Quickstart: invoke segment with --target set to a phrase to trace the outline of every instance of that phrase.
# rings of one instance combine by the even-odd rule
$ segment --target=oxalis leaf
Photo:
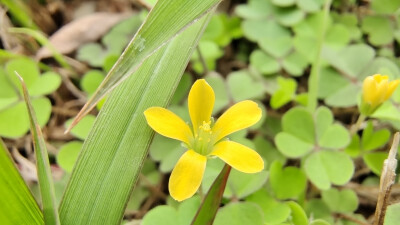
[[[217,5],[222,0],[198,0],[194,1],[180,0],[168,1],[170,0],[159,0],[153,8],[139,30],[136,34],[114,66],[110,71],[100,86],[81,110],[75,119],[71,126],[73,126],[86,114],[108,93],[142,66],[143,62],[150,56],[156,52],[164,45],[175,37],[179,33],[187,28],[191,24],[203,16]]]
[[[202,32],[208,21],[210,14],[191,26],[179,35],[171,42],[149,57],[137,71],[108,97],[97,118],[90,133],[84,143],[82,149],[71,176],[60,206],[60,218],[62,224],[105,224],[109,225],[120,224],[124,211],[126,203],[137,180],[144,161],[147,155],[149,145],[154,133],[147,124],[143,112],[148,108],[154,106],[165,107],[170,100]],[[180,4],[187,5],[188,2]]]
[[[356,105],[358,95],[361,90],[362,83],[365,77],[375,74],[380,74],[389,75],[391,80],[400,77],[400,72],[397,66],[389,59],[381,57],[375,57],[375,53],[374,49],[367,45],[363,44],[353,44],[339,51],[328,48],[324,49],[323,56],[328,62],[331,67],[326,67],[321,70],[321,76],[319,82],[319,89],[318,98],[325,98],[325,103],[331,106],[340,107],[347,107]],[[383,113],[377,111],[377,117],[382,118],[386,117],[388,113],[381,114]],[[392,112],[390,116],[396,118]],[[394,110],[396,114],[398,114],[397,110]]]
[[[304,108],[298,107],[292,109],[285,114],[282,119],[282,124],[283,132],[278,133],[275,138],[275,142],[279,150],[285,155],[292,158],[308,157],[302,161],[302,165],[305,169],[306,174],[313,184],[322,190],[329,189],[332,184],[342,185],[348,182],[352,175],[354,170],[353,162],[349,156],[336,150],[346,147],[350,142],[350,135],[346,128],[339,124],[334,122],[332,113],[327,107],[321,107],[317,109],[314,115]]]

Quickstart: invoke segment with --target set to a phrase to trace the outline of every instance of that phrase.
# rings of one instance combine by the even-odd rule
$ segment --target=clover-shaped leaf
[[[5,137],[14,138],[20,137],[26,133],[29,129],[29,121],[28,112],[26,106],[24,102],[19,102],[12,105],[12,107],[7,108],[0,110],[0,121],[2,121],[0,124],[0,135]],[[42,97],[32,100],[32,104],[35,111],[37,115],[37,119],[40,126],[44,126],[50,118],[51,110],[51,103],[49,99]]]
[[[393,40],[393,36],[394,30],[391,23],[390,19],[383,16],[375,15],[373,16],[367,16],[363,19],[362,24],[362,30],[369,35],[369,41],[374,45],[378,46],[388,44],[392,42]]]
[[[314,46],[318,38],[319,32],[322,26],[320,24],[324,15],[320,12],[311,15],[293,27],[295,34],[293,41],[294,45],[294,48],[306,58],[308,62],[314,62],[316,55],[316,49]],[[326,29],[326,36],[323,43],[323,49],[328,48],[339,50],[346,46],[350,41],[350,33],[349,29],[345,26],[337,23],[333,23],[329,19],[328,26]]]
[[[96,117],[94,115],[90,115],[90,114],[82,118],[78,124],[72,129],[71,130],[71,134],[78,138],[82,140],[85,140],[89,133],[95,121]],[[70,119],[66,121],[65,126],[66,128],[69,127],[73,120],[74,119]]]
[[[319,199],[313,198],[315,199],[311,199],[306,202],[305,207],[306,212],[309,217],[312,215],[313,218],[320,219],[326,219],[330,220],[331,218],[331,211],[327,204],[321,199]]]
[[[303,165],[307,175],[311,182],[315,185],[322,190],[326,190],[330,188],[331,184],[340,185],[346,184],[351,178],[353,174],[354,170],[354,166],[353,162],[345,153],[336,151],[320,151],[310,155],[305,161]]]
[[[142,225],[186,225],[190,223],[195,215],[198,207],[200,206],[200,198],[197,196],[189,199],[179,204],[178,209],[168,205],[158,206],[149,211],[144,217],[142,221]]]
[[[215,220],[213,224],[216,225],[240,225],[245,224],[260,225],[264,224],[263,218],[263,214],[260,208],[256,204],[248,202],[238,202],[236,203],[232,203],[228,204],[220,209],[217,214]]]
[[[296,0],[271,0],[271,2],[275,5],[283,7],[291,6],[295,4]]]
[[[260,72],[265,75],[272,75],[276,73],[280,70],[280,66],[276,59],[267,54],[260,50],[256,50],[251,53],[250,58],[250,65],[257,69]]]
[[[308,219],[306,214],[304,210],[297,202],[291,201],[287,203],[291,209],[291,214],[290,221],[295,225],[308,225]]]
[[[236,102],[242,101],[248,99],[260,99],[264,96],[264,91],[263,84],[253,79],[248,72],[249,71],[241,70],[243,71],[238,71],[230,73],[227,78],[227,84],[231,93],[233,100]]]
[[[351,143],[345,150],[347,154],[353,157],[357,157],[362,156],[365,163],[375,174],[380,175],[384,160],[386,159],[388,154],[384,152],[379,152],[373,151],[380,148],[386,144],[389,140],[391,134],[388,129],[383,129],[375,131],[373,130],[373,126],[372,122],[368,122],[366,127],[363,131],[361,138],[357,135],[354,135]]]
[[[94,43],[88,43],[83,45],[78,49],[77,54],[77,59],[87,62],[92,66],[97,67],[102,67],[106,60],[110,56],[117,55],[121,54],[121,53],[126,46],[133,35],[140,26],[142,22],[139,15],[135,15],[119,23],[112,28],[102,39],[102,44]]]
[[[296,95],[295,93],[297,88],[297,83],[292,79],[286,79],[278,76],[277,80],[279,85],[279,90],[275,91],[271,98],[270,103],[271,107],[274,109],[280,108],[282,106],[294,99]]]
[[[365,154],[363,157],[363,159],[366,164],[375,174],[380,175],[383,167],[384,161],[384,160],[388,158],[388,153],[384,152],[372,152],[374,153]]]
[[[63,145],[59,150],[57,156],[57,164],[65,171],[69,173],[71,173],[76,160],[79,154],[83,144],[81,141],[72,141]]]
[[[273,192],[278,199],[282,199],[297,198],[300,194],[304,192],[307,184],[307,179],[304,173],[300,169],[291,166],[283,168],[282,162],[276,161],[272,163],[270,169],[270,173],[269,182]]]
[[[292,47],[292,39],[288,34],[287,36],[283,36],[278,38],[272,38],[268,37],[260,39],[259,44],[261,48],[262,49],[276,58],[280,58],[288,54]]]
[[[249,0],[247,4],[243,4],[236,7],[236,14],[237,14],[241,17],[247,19],[255,19],[253,20],[259,19],[263,19],[267,17],[271,13],[273,9],[272,8],[273,5],[268,1],[258,0]]]
[[[373,126],[372,122],[368,122],[367,127],[363,130],[361,142],[362,151],[371,151],[383,146],[389,141],[390,135],[390,131],[387,129],[382,129],[375,131],[373,131]]]
[[[331,211],[335,212],[344,213],[350,213],[355,211],[358,207],[358,198],[356,194],[353,190],[349,189],[340,190],[333,188],[332,188],[328,190],[324,190],[322,193],[322,197],[323,201],[327,204]]]
[[[333,120],[332,114],[328,108],[321,107],[316,111],[315,120],[310,112],[303,108],[300,107],[294,108],[289,111],[283,116],[282,121],[283,132],[279,133],[275,138],[275,141],[278,148],[284,155],[294,158],[300,157],[309,153],[314,149],[322,148],[323,149],[338,149],[346,146],[350,141],[348,131],[342,126],[338,124],[332,124]]]
[[[240,27],[241,23],[240,19],[237,17],[231,17],[226,14],[220,13],[222,14],[215,14],[211,19],[208,25],[205,30],[201,40],[206,40],[214,42],[220,46],[224,47],[230,43],[234,39],[238,38],[242,36],[242,31]]]
[[[260,189],[260,190],[256,192],[248,197],[246,199],[247,202],[253,202],[257,204],[261,207],[261,208],[264,213],[264,224],[279,224],[285,222],[289,217],[291,212],[291,208],[286,204],[278,201],[273,198],[267,191],[266,189]]]
[[[322,6],[324,2],[323,0],[297,0],[297,6],[301,9],[306,12],[315,12],[319,10]]]
[[[20,84],[15,74],[15,71],[22,76],[28,89],[28,91],[32,99],[32,104],[36,112],[38,120],[40,126],[44,126],[50,117],[51,111],[51,103],[49,99],[42,96],[55,91],[61,83],[61,79],[59,75],[53,72],[47,72],[40,75],[39,69],[36,62],[28,58],[17,58],[7,63],[5,70],[0,69],[0,119],[3,123],[0,123],[0,135],[5,137],[16,138],[25,134],[29,129],[29,120],[27,110],[24,102],[21,97]]]
[[[277,161],[281,162],[282,164],[286,164],[286,159],[274,146],[271,142],[264,138],[260,135],[257,135],[253,140],[254,145],[256,150],[263,158],[267,165],[270,165],[272,162]]]
[[[221,49],[215,42],[207,40],[202,40],[201,42],[200,40],[198,47],[206,64],[208,69],[213,70],[216,68],[216,60],[222,56],[223,55],[223,51]],[[199,55],[197,51],[195,51],[192,56],[193,69],[198,73],[203,73],[204,71],[204,67],[202,63],[201,62]]]
[[[375,53],[372,48],[364,44],[357,44],[338,51],[327,48],[323,51],[323,56],[334,69],[328,67],[321,70],[320,84],[322,88],[319,89],[319,98],[325,98],[325,103],[331,106],[344,107],[353,106],[357,104],[357,96],[361,89],[361,85],[364,78],[373,74],[380,73],[386,74],[393,78],[399,77],[400,72],[396,65],[388,59],[379,57],[374,59]]]
[[[242,26],[243,32],[245,37],[252,41],[256,42],[263,39],[268,38],[278,38],[290,35],[290,33],[288,29],[283,27],[274,21],[252,20],[246,20],[242,22]]]
[[[267,171],[262,171],[258,173],[252,174],[246,174],[233,169],[232,169],[231,173],[228,179],[224,194],[224,197],[229,198],[233,196],[239,198],[243,198],[253,193],[262,187],[265,183],[267,181],[268,173]],[[217,159],[208,160],[202,184],[202,188],[203,192],[207,192],[212,183],[215,179],[222,169],[224,164],[221,160]]]
[[[227,92],[227,85],[221,75],[216,73],[209,73],[205,78],[205,79],[215,91],[215,104],[213,110],[213,114],[215,114],[219,112],[224,108],[228,106],[229,102],[229,96]],[[237,94],[240,95],[240,93]]]
[[[166,172],[170,172],[173,168],[182,154],[184,153],[185,149],[181,144],[181,143],[171,139],[164,137],[160,135],[156,134],[151,145],[150,144],[150,148],[149,152],[152,159],[156,161],[160,161],[160,171],[165,173]]]
[[[384,225],[396,225],[400,219],[400,214],[398,213],[400,210],[400,203],[394,203],[396,204],[389,205],[387,209],[384,221],[385,221]]]

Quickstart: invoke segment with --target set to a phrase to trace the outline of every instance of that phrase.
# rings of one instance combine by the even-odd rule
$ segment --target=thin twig
[[[53,108],[52,106],[52,111],[53,113],[65,116],[72,117],[76,116],[79,111],[77,110],[65,109],[67,108],[62,107],[58,107],[54,106]]]
[[[83,92],[76,87],[70,79],[69,76],[64,73],[65,71],[61,69],[60,68],[59,72],[65,85],[72,94],[79,99],[82,100],[86,101],[87,97]]]
[[[384,165],[382,170],[380,182],[380,186],[378,198],[374,219],[374,225],[383,225],[387,206],[388,206],[388,202],[393,184],[394,184],[396,175],[395,171],[397,166],[397,162],[396,157],[400,138],[400,134],[398,131],[394,137],[392,146],[389,152],[388,158],[384,161]]]
[[[336,215],[340,218],[344,218],[343,219],[351,221],[360,225],[370,225],[369,223],[365,222],[351,216],[346,214],[339,213]]]

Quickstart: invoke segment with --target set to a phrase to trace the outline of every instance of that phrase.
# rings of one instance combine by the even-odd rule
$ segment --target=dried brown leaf
[[[127,18],[132,14],[128,13],[121,14],[101,12],[99,13],[95,13],[75,20],[67,24],[60,29],[52,35],[49,39],[50,43],[54,46],[59,53],[63,54],[67,54],[73,52],[83,44],[97,40],[105,34],[116,24],[122,20]],[[38,52],[36,56],[38,60],[52,56],[51,52],[47,47],[42,47]]]

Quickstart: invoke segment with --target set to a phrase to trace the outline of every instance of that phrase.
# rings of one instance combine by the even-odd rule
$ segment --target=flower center
[[[214,144],[214,137],[212,133],[211,126],[211,121],[206,122],[204,120],[202,125],[201,125],[197,128],[197,132],[192,143],[192,149],[198,153],[203,155],[205,156],[209,154],[212,150],[212,148]]]

